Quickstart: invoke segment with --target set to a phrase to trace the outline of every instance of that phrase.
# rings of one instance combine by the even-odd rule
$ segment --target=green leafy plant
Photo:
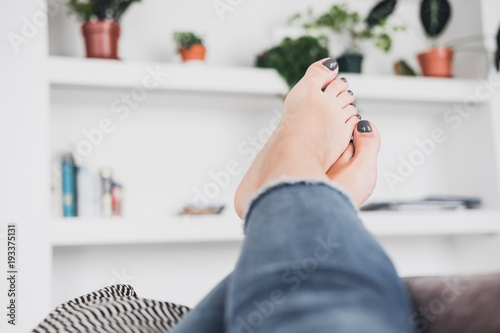
[[[195,34],[191,32],[174,32],[174,33],[173,37],[178,49],[183,48],[189,49],[192,45],[198,44],[203,45],[203,39]]]
[[[256,62],[257,67],[266,68],[275,68],[286,81],[290,87],[294,86],[304,74],[310,64],[321,59],[328,57],[328,51],[326,47],[326,40],[323,36],[318,38],[309,36],[304,36],[297,39],[286,38],[278,45],[259,55]]]
[[[118,23],[124,13],[133,2],[139,2],[142,0],[89,0],[85,1],[77,0],[69,0],[68,4],[70,11],[78,17],[82,21],[86,22],[93,19],[102,20],[112,20]]]
[[[436,46],[438,37],[443,31],[447,25],[451,16],[451,8],[449,2],[446,0],[424,0],[421,2],[420,13],[420,19],[423,27],[426,34],[432,41],[433,46]]]
[[[392,46],[392,39],[389,33],[389,29],[387,26],[387,21],[389,17],[394,11],[397,4],[397,0],[383,0],[374,6],[365,19],[362,19],[357,12],[349,10],[347,4],[333,5],[329,11],[316,18],[313,18],[311,9],[308,13],[308,17],[302,27],[308,29],[313,29],[324,28],[335,34],[347,34],[349,41],[347,47],[346,53],[361,53],[361,42],[370,40],[374,41],[376,47],[388,53]],[[296,14],[289,20],[292,22],[301,18],[301,14]],[[392,31],[405,30],[404,26],[393,26]]]

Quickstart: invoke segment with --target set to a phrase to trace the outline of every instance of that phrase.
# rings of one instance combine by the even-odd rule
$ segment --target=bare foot
[[[235,209],[240,218],[244,215],[247,203],[260,188],[269,182],[285,176],[304,179],[314,178],[328,180],[326,173],[348,146],[355,126],[359,120],[356,116],[357,110],[353,104],[354,98],[352,92],[348,90],[348,83],[344,78],[334,79],[338,73],[337,63],[331,59],[324,59],[311,65],[302,79],[290,92],[285,101],[280,124],[257,156],[237,189],[235,197]]]
[[[365,120],[358,123],[353,135],[353,143],[350,143],[346,150],[332,166],[327,173],[328,178],[342,185],[350,194],[355,204],[359,207],[365,202],[372,193],[375,187],[377,178],[377,158],[380,146],[380,139],[379,132],[373,124]]]

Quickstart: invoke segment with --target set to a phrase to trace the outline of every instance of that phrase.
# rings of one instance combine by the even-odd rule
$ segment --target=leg
[[[229,275],[212,290],[196,307],[187,314],[171,332],[174,333],[205,333],[220,333],[224,332],[223,314],[224,314],[226,292],[229,279],[232,277]]]
[[[390,333],[412,332],[409,322],[410,308],[405,291],[391,262],[379,245],[361,224],[355,209],[373,192],[376,178],[376,161],[380,140],[374,125],[365,121],[355,128],[357,121],[345,92],[347,86],[344,80],[335,79],[336,71],[325,70],[319,62],[312,65],[304,77],[288,96],[284,108],[282,122],[254,162],[239,188],[235,200],[236,211],[241,215],[246,211],[245,224],[246,237],[240,258],[228,286],[225,311],[226,327],[229,332],[371,332]],[[327,182],[332,179],[349,191],[350,197],[336,185]],[[282,181],[283,176],[290,177],[296,181]],[[354,136],[353,145],[349,145],[350,135]],[[372,128],[366,132],[368,124]]]
[[[230,332],[292,332],[392,333],[412,332],[409,322],[410,310],[405,292],[391,262],[378,244],[363,226],[350,202],[341,192],[327,185],[302,182],[292,185],[278,185],[267,190],[254,201],[247,216],[246,227],[246,237],[242,253],[229,286],[227,299],[226,320]]]

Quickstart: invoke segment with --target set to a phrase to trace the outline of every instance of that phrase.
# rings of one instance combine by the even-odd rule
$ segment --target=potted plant
[[[316,18],[311,19],[312,13],[308,13],[310,17],[302,26],[307,29],[324,29],[336,35],[342,35],[346,38],[345,43],[345,50],[337,59],[341,71],[346,72],[352,72],[361,73],[363,57],[362,50],[362,43],[368,41],[373,41],[376,47],[385,52],[389,52],[392,46],[392,41],[387,24],[387,20],[394,10],[397,4],[397,0],[384,0],[377,3],[371,10],[365,19],[361,19],[360,15],[357,12],[349,10],[346,4],[340,5],[333,5],[329,11]],[[404,27],[394,26],[392,31],[404,30]],[[301,16],[299,13],[290,20],[293,21]]]
[[[178,52],[180,53],[181,57],[184,62],[196,60],[198,61],[202,61],[205,59],[206,49],[203,43],[203,39],[195,34],[191,32],[175,32],[173,37],[177,46]]]
[[[85,1],[77,0],[70,0],[68,4],[70,9],[82,22],[81,30],[84,37],[85,43],[86,57],[92,58],[118,59],[118,40],[121,32],[119,22],[123,14],[133,2],[138,2],[142,0],[89,0]]]
[[[437,47],[437,39],[448,24],[451,14],[451,8],[448,0],[424,0],[421,2],[420,15],[421,22],[425,32],[431,41],[432,48],[422,53],[418,54],[418,61],[423,75],[430,77],[453,77],[453,68],[454,50],[449,47]]]
[[[262,68],[275,68],[286,81],[290,87],[293,87],[301,78],[311,63],[328,57],[328,50],[326,47],[327,38],[321,37],[304,36],[296,39],[286,38],[278,45],[262,53],[257,57],[256,66]]]

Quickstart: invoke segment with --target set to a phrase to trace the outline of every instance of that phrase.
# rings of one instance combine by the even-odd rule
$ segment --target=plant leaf
[[[432,38],[437,37],[443,31],[447,24],[450,18],[451,14],[451,8],[449,2],[446,0],[423,0],[421,4],[420,16],[422,24],[427,35]]]
[[[389,16],[393,13],[397,4],[397,0],[383,0],[376,5],[371,11],[366,19],[367,24],[370,29],[376,26],[380,25],[386,21]]]
[[[383,33],[379,35],[378,34],[377,39],[376,46],[385,52],[389,52],[392,46],[392,40],[391,38],[388,34],[384,33]]]
[[[114,0],[114,4],[111,8],[111,14],[112,18],[115,22],[119,22],[121,18],[124,13],[133,2],[139,2],[142,0]]]
[[[82,21],[88,21],[92,18],[93,12],[93,4],[90,2],[81,2],[77,0],[71,0],[67,3],[71,11]]]
[[[287,24],[292,24],[296,21],[301,18],[302,15],[300,13],[296,13],[287,20]]]
[[[305,36],[295,39],[285,38],[280,44],[261,54],[257,57],[256,66],[263,68],[275,68],[286,81],[290,87],[294,86],[304,74],[310,64],[318,60],[328,57],[328,51],[322,44],[321,37],[317,38],[309,36]]]

